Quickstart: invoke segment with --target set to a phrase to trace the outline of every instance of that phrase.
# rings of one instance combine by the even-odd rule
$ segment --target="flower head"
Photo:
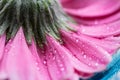
[[[86,78],[91,76],[94,74],[93,73],[101,71],[105,69],[107,64],[111,61],[111,56],[109,53],[113,54],[112,53],[114,52],[114,48],[118,47],[118,41],[115,46],[113,44],[112,48],[108,48],[108,45],[115,41],[114,40],[111,42],[109,41],[104,42],[100,42],[101,40],[93,38],[93,37],[84,35],[75,25],[71,25],[69,21],[65,16],[61,9],[59,4],[54,0],[32,0],[28,1],[24,0],[2,0],[0,6],[3,6],[1,7],[0,16],[0,35],[1,33],[0,42],[0,72],[1,70],[0,76],[4,73],[5,77],[4,76],[0,77],[0,79],[21,80],[78,80],[79,76]],[[107,44],[103,46],[102,44],[106,43],[107,42]]]

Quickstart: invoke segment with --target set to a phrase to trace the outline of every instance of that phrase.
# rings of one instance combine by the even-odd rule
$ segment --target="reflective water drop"
[[[63,64],[58,65],[61,67],[63,67]]]
[[[64,71],[64,68],[62,66],[61,71]]]
[[[5,49],[5,53],[9,52],[8,51],[8,49]]]
[[[83,50],[81,53],[83,56],[85,54]]]
[[[54,53],[57,53],[57,50],[55,48]]]
[[[44,59],[43,64],[46,65],[47,63],[46,59],[45,61]]]
[[[54,61],[56,58],[54,54],[53,59]]]
[[[79,39],[76,39],[77,44],[79,41]]]
[[[90,62],[88,65],[91,66]]]
[[[95,63],[95,66],[98,66],[98,63]]]
[[[85,29],[82,29],[82,32],[85,32]]]
[[[86,58],[87,57],[84,53],[83,57]]]

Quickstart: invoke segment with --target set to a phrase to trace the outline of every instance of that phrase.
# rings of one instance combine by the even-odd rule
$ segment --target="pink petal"
[[[111,57],[108,53],[107,51],[106,51],[102,48],[93,43],[91,43],[86,37],[85,39],[79,36],[74,33],[64,32],[66,31],[61,30],[61,32],[64,42],[64,46],[70,50],[71,51],[71,55],[68,55],[70,58],[72,62],[72,63],[76,69],[83,72],[90,73],[96,72],[104,70],[107,64],[111,61]]]
[[[6,41],[5,37],[7,36],[3,35],[0,37],[0,63],[3,57],[3,55],[5,44],[5,39]]]
[[[104,38],[104,40],[114,42],[116,42],[120,44],[120,36],[115,36],[117,37],[111,36],[110,37]]]
[[[82,35],[83,34],[94,37],[98,37],[98,38],[111,36],[120,34],[120,28],[119,23],[120,25],[120,20],[118,21],[107,24],[98,25],[94,26],[96,25],[90,26],[83,25],[79,26],[81,25],[75,26],[77,25],[70,25],[78,29],[78,33],[79,31]]]
[[[112,41],[104,39],[98,39],[84,35],[81,34],[80,36],[84,39],[86,39],[91,43],[97,44],[96,45],[101,47],[106,50],[109,54],[113,54],[117,52],[116,51],[120,48],[120,43],[116,41],[113,41],[112,39]]]
[[[71,15],[85,17],[93,17],[106,15],[110,14],[119,9],[120,5],[120,1],[118,0],[112,1],[114,0],[96,0],[98,1],[94,0],[88,0],[90,1],[86,0],[82,1],[84,0],[66,0],[68,1],[61,0],[63,6],[65,11]]]
[[[90,18],[86,17],[88,18],[77,16],[72,16],[77,23],[79,24],[83,24],[90,25],[89,27],[93,27],[91,26],[94,25],[106,24],[116,21],[120,19],[120,12],[118,11],[113,14],[108,15],[104,16],[94,17],[96,18],[92,17],[88,17]],[[96,27],[97,27],[97,26],[96,25]]]
[[[46,52],[45,50],[46,56],[45,54],[46,58],[46,62],[47,61],[46,63],[48,68],[49,73],[51,76],[52,80],[77,80],[80,78],[76,75],[72,73],[74,73],[74,70],[72,66],[70,61],[71,61],[66,54],[68,53],[69,55],[68,51],[69,50],[67,50],[61,45],[51,37],[52,36],[47,35],[47,41]]]
[[[48,76],[47,72],[42,63],[38,60],[38,63],[36,59],[37,57],[37,53],[34,57],[33,54],[30,52],[36,52],[34,51],[30,51],[27,44],[26,43],[22,29],[20,29],[16,36],[13,40],[12,42],[7,44],[6,49],[8,49],[7,52],[4,53],[4,55],[3,64],[2,64],[4,67],[4,71],[5,71],[7,75],[10,80],[50,80],[49,76]],[[33,46],[32,48],[34,48]]]

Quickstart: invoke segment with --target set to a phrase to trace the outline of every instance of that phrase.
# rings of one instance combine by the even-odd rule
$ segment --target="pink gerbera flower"
[[[111,55],[109,54],[113,54],[114,50],[119,47],[119,42],[113,41],[115,40],[109,41],[106,37],[106,41],[94,38],[88,35],[83,34],[79,28],[74,25],[69,22],[64,15],[64,14],[61,9],[59,4],[54,0],[32,0],[28,1],[24,0],[1,0],[0,3],[1,8],[0,13],[0,35],[1,33],[0,42],[0,79],[3,80],[78,80],[80,76],[84,78],[92,76],[93,73],[101,71],[105,69],[107,64],[111,61]],[[111,47],[108,46],[110,45]]]

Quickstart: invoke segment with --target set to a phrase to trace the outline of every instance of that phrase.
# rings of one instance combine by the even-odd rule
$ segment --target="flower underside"
[[[57,0],[1,0],[0,3],[0,35],[6,33],[6,41],[7,41],[15,36],[20,27],[22,27],[24,34],[26,38],[27,43],[30,44],[33,38],[35,40],[37,45],[41,47],[45,44],[46,38],[46,33],[52,35],[55,39],[60,40],[61,40],[59,32],[59,28],[60,30],[61,28],[66,30],[71,29],[66,23],[67,19],[65,19],[64,14],[61,10],[60,5],[55,1]]]

